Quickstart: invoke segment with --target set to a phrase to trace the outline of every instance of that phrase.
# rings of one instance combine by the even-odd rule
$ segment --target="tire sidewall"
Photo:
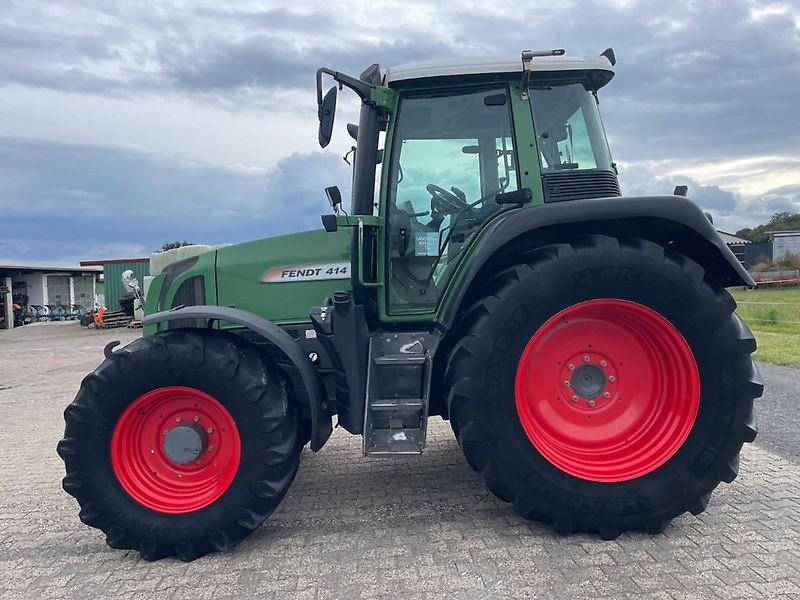
[[[202,353],[188,335],[170,331],[169,353],[160,353],[146,337],[117,352],[115,360],[104,363],[97,371],[102,380],[103,370],[123,371],[125,384],[92,391],[82,390],[77,399],[84,393],[104,396],[104,407],[83,439],[90,462],[84,466],[95,501],[99,502],[110,522],[121,525],[135,538],[157,537],[160,543],[172,545],[184,540],[199,540],[208,536],[209,531],[228,523],[240,508],[247,507],[270,512],[282,499],[283,493],[273,503],[254,497],[253,482],[266,478],[283,479],[297,471],[299,447],[293,459],[279,465],[264,465],[263,453],[290,440],[292,434],[297,435],[296,416],[288,402],[282,379],[262,381],[273,392],[265,394],[273,404],[277,399],[282,405],[267,407],[272,411],[279,411],[287,423],[270,432],[263,432],[260,423],[265,407],[259,398],[264,392],[253,392],[252,366],[263,358],[246,345],[223,334],[212,340],[204,339]],[[141,395],[158,388],[168,386],[185,386],[205,392],[220,402],[230,414],[237,427],[241,448],[239,464],[232,482],[219,498],[207,506],[195,511],[175,514],[156,511],[141,504],[130,496],[119,483],[111,461],[111,441],[115,427],[126,408]],[[235,376],[229,377],[220,369],[219,358],[230,344],[240,354],[241,360]]]
[[[533,490],[560,509],[571,507],[582,513],[600,516],[653,512],[682,512],[688,499],[717,484],[702,480],[710,467],[718,460],[726,440],[725,424],[734,421],[736,403],[722,401],[721,392],[724,388],[716,333],[730,320],[730,314],[720,307],[715,291],[699,279],[688,278],[678,262],[641,252],[596,251],[582,252],[531,268],[525,267],[517,285],[507,287],[499,304],[493,307],[487,329],[497,332],[485,346],[486,365],[483,386],[485,405],[498,408],[484,418],[486,434],[496,450],[494,468],[508,471],[502,478],[507,481],[518,480],[527,493]],[[555,467],[535,448],[522,427],[516,406],[515,383],[518,365],[524,349],[536,331],[551,317],[563,309],[578,303],[599,298],[628,300],[646,306],[663,316],[675,326],[690,346],[700,374],[701,393],[698,414],[687,439],[674,455],[660,467],[641,477],[621,482],[595,482],[575,477]]]

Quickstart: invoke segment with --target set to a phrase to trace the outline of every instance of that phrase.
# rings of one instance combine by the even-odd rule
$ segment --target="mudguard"
[[[285,373],[295,385],[295,392],[301,401],[308,404],[311,420],[311,437],[310,444],[312,451],[319,451],[332,433],[331,417],[322,409],[325,396],[322,382],[314,366],[301,348],[293,338],[281,328],[270,321],[249,312],[234,308],[209,305],[199,305],[180,308],[156,313],[144,317],[143,324],[148,325],[177,320],[193,319],[198,323],[205,322],[209,325],[216,321],[230,322],[244,327],[258,334],[268,342],[291,363],[297,374]]]
[[[566,201],[504,212],[488,224],[477,239],[454,281],[459,282],[449,287],[452,294],[443,301],[440,324],[446,329],[453,325],[465,300],[472,295],[485,279],[511,260],[538,246],[559,241],[571,235],[590,234],[640,237],[660,244],[684,255],[699,263],[722,286],[755,286],[754,281],[717,233],[711,222],[697,205],[687,198],[676,196],[650,196],[646,197],[619,197]]]

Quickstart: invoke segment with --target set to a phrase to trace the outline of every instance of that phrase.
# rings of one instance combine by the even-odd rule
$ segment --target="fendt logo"
[[[349,269],[350,265],[347,261],[338,263],[311,264],[303,265],[294,265],[275,267],[264,273],[261,278],[261,282],[268,283],[273,283],[345,279],[349,278]]]

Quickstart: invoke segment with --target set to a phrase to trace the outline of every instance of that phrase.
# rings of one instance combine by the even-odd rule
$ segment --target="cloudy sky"
[[[250,0],[0,0],[0,262],[62,262],[147,254],[169,239],[221,244],[316,227],[326,206],[322,188],[333,183],[347,189],[350,175],[341,157],[350,144],[343,125],[357,113],[354,97],[342,96],[334,142],[324,153],[316,146],[315,69],[323,65],[356,74],[373,61],[385,66],[438,57],[489,55],[516,57],[523,48],[566,48],[570,55],[592,56],[612,45],[618,57],[617,78],[601,92],[601,106],[613,153],[621,168],[623,189],[626,194],[669,193],[675,184],[689,183],[691,196],[714,215],[717,226],[728,231],[761,223],[778,210],[800,210],[800,0],[769,2],[749,0],[455,1],[274,2]]]

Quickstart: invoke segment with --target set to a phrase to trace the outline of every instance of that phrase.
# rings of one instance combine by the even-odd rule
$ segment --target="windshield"
[[[389,230],[387,238],[389,281],[387,295],[389,312],[393,314],[432,311],[455,268],[463,250],[486,221],[503,208],[495,202],[495,195],[518,190],[518,183],[509,98],[506,86],[407,94],[401,97],[393,135],[387,206]]]
[[[580,83],[571,83],[531,89],[531,104],[542,170],[543,174],[573,170],[596,169],[610,170],[612,166],[611,158],[600,118],[595,95]]]

